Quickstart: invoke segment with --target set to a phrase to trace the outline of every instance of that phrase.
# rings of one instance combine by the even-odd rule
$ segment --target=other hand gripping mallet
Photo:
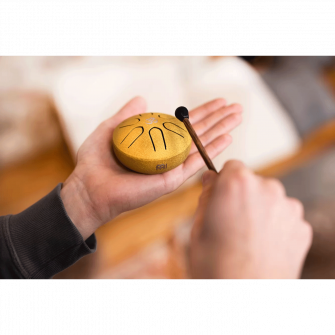
[[[176,109],[175,114],[175,115],[179,120],[183,122],[195,144],[198,150],[207,166],[209,170],[213,170],[217,173],[216,169],[213,163],[209,157],[205,149],[196,133],[189,120],[189,113],[187,108],[182,106],[181,106]]]

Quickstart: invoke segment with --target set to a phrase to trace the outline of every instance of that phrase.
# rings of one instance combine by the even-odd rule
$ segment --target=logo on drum
[[[150,117],[152,118],[146,119],[146,123],[149,124],[157,123],[158,122],[157,119],[154,118],[154,117]]]
[[[166,169],[167,168],[167,164],[159,164],[156,166],[156,170]]]

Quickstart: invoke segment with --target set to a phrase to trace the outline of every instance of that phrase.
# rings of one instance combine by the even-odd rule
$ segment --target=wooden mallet
[[[175,115],[179,120],[183,122],[195,144],[198,150],[207,166],[209,170],[213,170],[217,173],[216,169],[213,163],[209,157],[205,149],[196,133],[191,124],[189,120],[189,113],[187,108],[182,106],[181,106],[176,109],[175,114]]]

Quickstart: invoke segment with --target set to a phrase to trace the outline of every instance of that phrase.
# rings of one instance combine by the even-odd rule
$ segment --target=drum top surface
[[[168,159],[176,156],[184,152],[190,148],[192,140],[184,124],[175,117],[171,115],[160,113],[146,113],[133,116],[125,120],[116,127],[113,134],[113,143],[118,151],[130,158],[147,161],[152,161]]]

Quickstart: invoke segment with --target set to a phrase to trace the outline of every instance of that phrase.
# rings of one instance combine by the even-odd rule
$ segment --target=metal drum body
[[[185,161],[190,151],[192,140],[184,124],[175,117],[171,115],[159,113],[146,113],[133,116],[127,119],[117,126],[113,134],[113,148],[116,156],[123,165],[134,171],[145,174],[156,174],[165,172],[175,168]]]

